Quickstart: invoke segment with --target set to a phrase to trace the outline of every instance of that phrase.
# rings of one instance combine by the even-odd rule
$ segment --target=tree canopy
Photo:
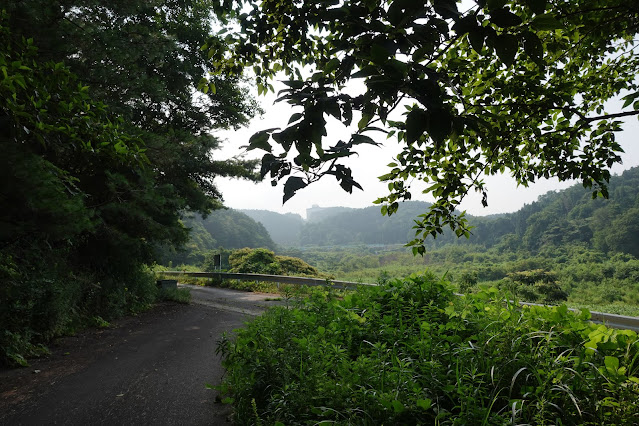
[[[639,21],[639,7],[626,0],[477,0],[471,3],[448,0],[416,1],[412,0],[292,1],[265,0],[259,4],[242,0],[224,0],[216,9],[223,23],[231,23],[205,45],[213,65],[218,71],[239,75],[248,67],[253,67],[260,93],[273,89],[270,80],[284,73],[287,79],[278,99],[298,108],[285,129],[266,129],[250,138],[249,148],[264,150],[261,173],[275,181],[284,180],[284,201],[322,176],[333,175],[347,192],[360,185],[342,160],[362,145],[379,144],[378,135],[398,140],[403,150],[379,179],[388,182],[389,194],[377,200],[384,214],[394,214],[401,201],[411,199],[413,181],[424,181],[437,201],[417,220],[414,253],[424,253],[423,239],[441,232],[448,225],[460,236],[470,234],[464,214],[455,211],[468,192],[479,191],[486,206],[489,193],[482,176],[509,172],[524,187],[540,178],[578,179],[597,196],[606,196],[611,165],[620,162],[621,148],[614,136],[621,128],[620,118],[639,115],[637,83],[638,55],[634,54]],[[327,118],[334,117],[347,125],[358,123],[349,140],[332,141],[326,131]],[[606,101],[622,97],[623,101],[614,111]],[[221,48],[220,36],[231,46],[231,52]],[[355,80],[365,83],[359,86],[348,85]]]
[[[172,1],[12,0],[0,6],[0,239],[0,360],[21,363],[34,344],[101,315],[106,319],[146,306],[154,297],[153,277],[146,268],[157,259],[158,247],[186,242],[189,230],[179,221],[185,211],[193,210],[205,214],[222,205],[222,198],[213,181],[217,175],[256,179],[255,162],[238,160],[218,161],[211,155],[221,142],[210,133],[215,129],[241,126],[259,110],[238,77],[215,76],[215,90],[199,93],[198,86],[211,67],[200,47],[210,33],[211,1]]]

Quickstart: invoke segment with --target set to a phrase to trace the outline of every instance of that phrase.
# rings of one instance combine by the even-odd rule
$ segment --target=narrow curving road
[[[219,357],[215,355],[216,342],[224,333],[240,327],[249,319],[268,307],[282,302],[272,300],[275,296],[222,289],[185,286],[191,289],[193,301],[189,306],[164,302],[147,312],[115,322],[111,328],[85,331],[75,336],[58,339],[50,348],[52,352],[48,357],[32,361],[29,368],[0,370],[0,425],[7,425],[221,425],[228,424],[230,408],[216,402],[217,392],[206,388],[207,383],[218,384],[224,373]]]

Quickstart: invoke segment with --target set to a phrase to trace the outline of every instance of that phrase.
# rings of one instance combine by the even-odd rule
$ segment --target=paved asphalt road
[[[119,321],[109,328],[84,332],[75,336],[60,339],[51,346],[52,355],[44,359],[33,360],[30,367],[21,369],[0,370],[0,425],[204,425],[228,425],[230,408],[215,401],[217,392],[206,388],[205,383],[218,384],[223,374],[219,359],[215,354],[216,342],[224,332],[241,327],[245,321],[262,312],[264,308],[281,302],[266,300],[274,296],[221,289],[186,286],[192,289],[193,303],[188,306],[170,303],[161,304],[148,312]]]

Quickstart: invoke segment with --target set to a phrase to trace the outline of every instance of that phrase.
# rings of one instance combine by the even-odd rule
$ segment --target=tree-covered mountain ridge
[[[431,248],[449,244],[478,244],[487,248],[498,246],[506,250],[526,249],[535,252],[549,246],[576,243],[582,243],[606,252],[622,252],[639,256],[639,168],[635,167],[611,178],[609,186],[609,198],[592,198],[592,192],[577,184],[560,191],[551,191],[539,197],[537,201],[526,205],[516,212],[486,216],[468,216],[469,222],[473,227],[470,238],[459,238],[452,232],[446,232],[426,242]],[[362,244],[373,245],[404,244],[414,236],[414,219],[428,207],[429,203],[417,201],[408,201],[401,204],[398,212],[389,217],[382,216],[377,206],[353,209],[345,213],[337,213],[318,222],[311,223],[302,221],[300,216],[291,214],[283,215],[275,212],[257,211],[242,211],[264,225],[277,244],[291,246],[337,246]]]
[[[178,250],[172,247],[164,247],[161,263],[174,265],[185,264],[198,264],[203,262],[208,252],[221,249],[260,248],[274,249],[276,245],[263,225],[240,211],[231,209],[219,209],[212,212],[204,217],[198,214],[187,215],[181,222],[189,229],[190,240]]]

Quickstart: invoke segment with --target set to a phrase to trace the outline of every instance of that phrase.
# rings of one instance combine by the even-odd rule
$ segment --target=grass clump
[[[176,289],[158,289],[157,300],[162,301],[171,301],[179,303],[186,304],[190,303],[192,297],[189,289],[185,288],[178,288]]]
[[[235,408],[235,421],[239,424],[401,424],[636,424],[639,420],[639,343],[636,332],[611,329],[588,322],[589,313],[573,314],[565,306],[520,308],[516,304],[504,302],[505,296],[493,288],[463,297],[456,297],[450,284],[429,274],[411,276],[403,280],[391,280],[376,288],[364,288],[337,298],[330,289],[318,289],[297,309],[274,308],[251,322],[231,340],[224,336],[217,346],[228,374],[218,388]]]

